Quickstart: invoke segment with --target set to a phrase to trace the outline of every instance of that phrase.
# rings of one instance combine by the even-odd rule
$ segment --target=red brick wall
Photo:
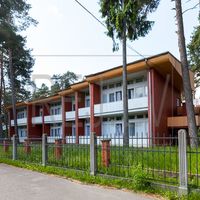
[[[176,115],[176,102],[177,98],[180,98],[180,92],[176,89],[174,88],[172,80],[172,74],[166,75],[166,77],[161,76],[156,70],[152,69],[151,68],[152,82],[152,114],[153,116],[152,121],[153,135],[157,137],[162,136],[169,136],[169,131],[167,125],[167,117]]]
[[[78,112],[79,108],[81,108],[85,107],[85,94],[81,92],[77,92],[79,91],[75,92],[75,117],[76,133],[76,143],[79,143],[79,141],[78,137],[84,135],[85,130],[84,127],[84,121],[83,119],[79,119]]]
[[[44,119],[44,117],[49,115],[50,114],[50,110],[49,103],[48,105],[47,103],[43,105],[43,109],[42,122],[42,133],[46,133],[49,137],[50,135],[50,125],[49,124],[45,124]]]
[[[90,120],[91,132],[95,132],[96,134],[96,135],[100,136],[101,134],[101,118],[99,117],[95,117],[94,114],[94,105],[97,104],[101,103],[101,91],[100,86],[93,83],[91,83],[90,86],[90,111],[91,115]]]

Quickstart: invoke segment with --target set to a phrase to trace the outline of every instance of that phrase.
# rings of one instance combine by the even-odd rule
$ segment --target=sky
[[[27,47],[33,49],[32,53],[35,59],[35,64],[33,68],[33,81],[34,79],[39,87],[43,81],[50,86],[50,81],[46,79],[54,74],[62,74],[69,70],[74,72],[83,78],[86,75],[97,72],[123,64],[122,63],[122,56],[112,56],[115,55],[121,55],[121,48],[115,53],[112,52],[112,41],[106,34],[106,29],[94,19],[73,0],[28,0],[32,7],[29,14],[39,22],[36,27],[32,26],[24,33],[27,37]],[[156,12],[150,15],[149,19],[155,21],[153,28],[147,36],[136,41],[130,42],[127,43],[142,55],[149,56],[169,51],[179,59],[178,42],[176,31],[177,30],[175,18],[174,3],[169,0],[162,0]],[[188,43],[195,26],[198,25],[198,15],[199,9],[194,9],[184,13],[184,19],[186,43]],[[98,0],[79,0],[83,5],[102,21],[99,11],[99,7]],[[190,1],[186,0],[182,0],[183,4],[183,10],[194,6],[200,0],[194,0]],[[128,49],[128,62],[143,58],[137,55],[134,51]],[[93,55],[113,55],[97,57]],[[80,56],[82,55],[89,55],[87,56]]]

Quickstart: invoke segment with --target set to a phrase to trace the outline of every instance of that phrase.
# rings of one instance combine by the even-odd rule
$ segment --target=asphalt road
[[[0,164],[0,200],[105,200],[151,200],[155,198],[144,195],[127,192],[121,190],[109,189],[96,186],[85,185],[54,176],[48,175],[43,174],[2,164]]]

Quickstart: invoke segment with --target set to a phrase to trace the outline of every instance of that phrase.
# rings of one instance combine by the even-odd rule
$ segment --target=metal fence
[[[93,175],[98,174],[105,174],[109,176],[115,176],[130,179],[134,178],[137,169],[144,173],[146,178],[153,182],[177,186],[187,190],[188,186],[195,188],[200,188],[200,148],[198,147],[192,148],[189,144],[189,138],[186,139],[186,131],[183,130],[179,132],[178,137],[158,137],[154,138],[144,137],[129,137],[128,144],[123,145],[123,137],[97,137],[93,132],[90,137],[82,136],[76,140],[69,137],[65,139],[57,138],[48,138],[44,133],[43,138],[27,139],[22,143],[18,142],[14,136],[12,140],[0,139],[0,158],[4,158],[18,160],[40,164],[65,168],[88,171]],[[198,138],[198,142],[200,145],[200,138]]]

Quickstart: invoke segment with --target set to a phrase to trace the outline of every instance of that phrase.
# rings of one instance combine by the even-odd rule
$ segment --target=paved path
[[[121,190],[108,189],[96,186],[85,185],[77,183],[61,178],[55,176],[47,175],[18,168],[10,166],[4,164],[0,164],[0,199],[3,200],[105,200],[151,200],[155,198],[153,198],[129,192],[119,191]]]

